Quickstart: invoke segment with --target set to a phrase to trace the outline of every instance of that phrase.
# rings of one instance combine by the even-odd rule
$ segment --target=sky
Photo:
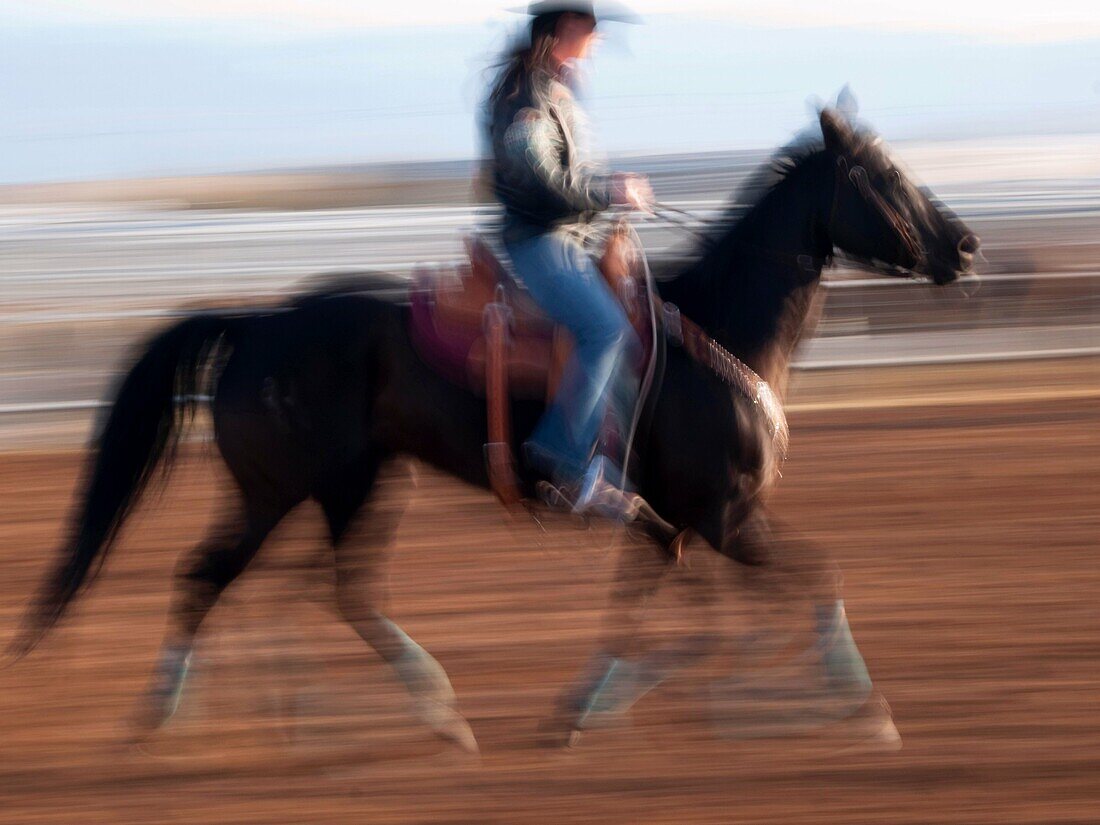
[[[764,3],[759,0],[633,0],[628,6],[643,15],[676,14],[724,19],[748,24],[783,27],[827,27],[841,25],[875,30],[952,32],[982,38],[1033,42],[1100,37],[1100,13],[1094,0],[1043,0],[1029,4],[1012,0],[923,0],[914,3],[895,0],[845,0],[840,4],[823,3],[818,0],[782,0]],[[420,0],[405,3],[374,0],[117,0],[7,0],[24,19],[126,21],[172,20],[183,21],[249,21],[314,29],[474,23],[507,17],[507,7],[494,0]]]
[[[523,17],[484,0],[389,3],[368,0],[3,0],[0,16],[6,39],[0,55],[0,183],[169,175],[395,160],[470,158],[479,152],[475,113],[485,85],[487,67]],[[601,148],[610,153],[697,151],[775,146],[807,123],[814,104],[851,82],[866,118],[889,140],[1064,133],[1100,133],[1100,6],[1071,0],[1048,0],[1037,6],[979,0],[845,1],[842,13],[818,0],[773,0],[769,3],[638,0],[630,5],[646,16],[644,26],[607,26],[607,39],[589,68],[582,92]]]

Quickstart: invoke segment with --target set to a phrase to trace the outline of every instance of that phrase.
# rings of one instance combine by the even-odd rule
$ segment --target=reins
[[[675,228],[698,239],[709,247],[714,247],[714,241],[710,236],[696,228],[697,224],[708,225],[714,225],[718,223],[685,210],[661,202],[655,201],[651,205],[654,211],[654,216],[663,220]]]
[[[723,226],[723,221],[709,218],[660,202],[652,202],[653,217],[665,222],[674,228],[691,235],[701,242],[710,251],[718,246],[714,238],[696,228],[697,224],[712,227]],[[735,242],[738,247],[747,250],[760,257],[793,263],[803,273],[816,271],[828,261],[827,256],[816,256],[783,252],[739,239]]]
[[[849,182],[864,201],[879,213],[893,232],[912,260],[911,269],[919,268],[926,260],[926,253],[912,224],[872,186],[866,169],[860,164],[849,166],[849,159],[843,154],[836,158],[833,193],[826,225],[831,239],[836,237],[835,224],[841,187],[845,181]],[[716,248],[716,241],[705,232],[698,230],[697,226],[718,226],[722,222],[706,218],[663,202],[653,201],[653,215],[675,228],[694,237],[710,249]],[[740,239],[737,244],[765,257],[794,260],[804,272],[826,262],[827,258],[803,255],[792,255],[758,246]]]

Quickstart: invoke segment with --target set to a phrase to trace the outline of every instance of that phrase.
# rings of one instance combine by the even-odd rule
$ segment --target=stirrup
[[[607,479],[610,462],[604,457],[600,456],[593,460],[579,482],[569,485],[556,485],[548,481],[540,481],[536,486],[538,497],[542,503],[551,509],[566,512],[581,518],[600,517],[627,523],[635,520],[645,503],[639,495],[622,491]]]
[[[597,456],[590,464],[581,481],[578,493],[572,507],[572,512],[577,515],[595,515],[629,523],[637,518],[641,497],[633,493],[627,493],[607,479],[610,462],[605,456]]]
[[[551,510],[568,512],[572,510],[573,502],[566,493],[563,487],[557,486],[546,480],[540,480],[535,484],[536,497],[539,502]]]

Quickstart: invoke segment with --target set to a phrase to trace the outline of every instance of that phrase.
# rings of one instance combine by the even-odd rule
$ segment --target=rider
[[[533,299],[553,320],[569,329],[576,345],[554,401],[523,448],[529,468],[551,478],[577,511],[627,517],[629,506],[620,492],[621,470],[610,457],[594,453],[608,412],[620,429],[631,420],[638,391],[634,365],[640,345],[623,311],[583,245],[586,226],[593,215],[615,204],[648,211],[653,198],[647,179],[638,175],[596,173],[585,160],[582,133],[583,116],[568,84],[575,62],[586,58],[596,37],[597,16],[591,2],[564,0],[530,4],[530,39],[506,55],[487,100],[487,131],[492,153],[492,183],[495,196],[504,208],[502,238],[515,270]],[[600,15],[600,19],[630,20],[623,16]]]

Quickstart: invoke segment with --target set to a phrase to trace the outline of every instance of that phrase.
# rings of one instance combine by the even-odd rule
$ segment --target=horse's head
[[[833,246],[854,257],[871,262],[880,270],[925,275],[940,284],[950,283],[971,270],[973,258],[979,247],[979,239],[955,214],[911,182],[891,160],[881,139],[864,131],[854,129],[846,117],[834,108],[821,111],[820,120],[827,155],[831,157],[835,173],[832,201],[828,216],[828,230]]]

